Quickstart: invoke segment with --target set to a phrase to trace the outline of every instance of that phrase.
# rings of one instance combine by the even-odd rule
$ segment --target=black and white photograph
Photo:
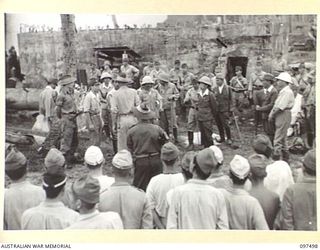
[[[317,231],[316,154],[316,76],[317,14],[263,15],[189,15],[86,13],[7,13],[3,14],[5,29],[5,164],[3,212],[3,230],[56,230],[103,229],[194,230],[214,230]]]

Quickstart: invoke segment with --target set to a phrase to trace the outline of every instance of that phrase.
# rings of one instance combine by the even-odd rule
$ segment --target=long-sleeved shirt
[[[217,189],[209,185],[206,181],[191,179],[186,184],[176,187],[173,192],[167,218],[167,229],[228,229],[228,219],[225,201],[223,194]]]
[[[134,107],[140,104],[140,100],[135,89],[128,88],[127,86],[123,86],[118,89],[118,90],[114,92],[112,98],[110,99],[111,105],[111,111],[114,113],[118,113],[119,115],[131,113]]]
[[[105,192],[100,196],[99,211],[103,212],[112,211],[117,212],[120,216],[123,223],[124,229],[153,229],[153,224],[152,211],[150,205],[144,192],[132,186],[127,183],[121,183],[117,182],[112,185],[109,190]]]
[[[39,103],[39,107],[40,113],[45,114],[43,115],[47,118],[55,116],[54,115],[55,107],[55,103],[54,98],[56,97],[57,93],[51,86],[46,86],[46,87],[40,94]]]
[[[230,229],[249,230],[268,230],[269,228],[264,215],[262,208],[257,199],[249,195],[245,190],[233,188],[226,197],[226,202],[228,210],[229,225]]]
[[[294,230],[313,231],[317,231],[317,212],[316,189],[316,177],[310,177],[304,177],[301,182],[291,185],[286,191],[284,195],[281,207],[280,216],[280,228],[283,230]]]
[[[21,219],[23,212],[30,208],[37,206],[43,201],[45,200],[45,193],[43,189],[30,183],[27,181],[22,181],[24,182],[11,183],[9,188],[5,190],[4,197],[4,230],[21,230]]]
[[[76,222],[66,229],[123,229],[123,224],[119,214],[118,214],[114,212],[104,212],[100,213],[99,211],[95,210],[94,212],[87,214],[80,214],[79,217],[78,221]]]
[[[166,196],[168,191],[180,185],[184,184],[184,178],[182,174],[180,173],[176,173],[178,174],[160,174],[153,177],[151,179],[147,187],[146,193],[147,197],[150,202],[151,206],[151,208],[155,210],[160,217],[165,218],[167,213],[167,203]]]
[[[25,211],[22,216],[21,224],[21,228],[27,230],[48,230],[65,229],[78,220],[79,214],[73,210],[69,209],[70,208],[65,207],[63,203],[59,201],[50,201],[47,199],[36,207],[31,208]]]

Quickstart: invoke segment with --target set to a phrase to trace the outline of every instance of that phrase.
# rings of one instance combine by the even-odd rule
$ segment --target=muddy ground
[[[253,152],[251,145],[252,140],[253,140],[256,127],[250,120],[252,113],[249,109],[244,116],[246,120],[240,124],[240,127],[242,142],[240,141],[238,132],[234,123],[231,126],[231,130],[234,142],[234,143],[240,147],[237,149],[233,149],[224,144],[219,145],[224,154],[224,171],[228,172],[228,165],[236,153],[245,157],[249,157]],[[39,146],[36,143],[30,146],[17,145],[18,149],[25,154],[28,160],[28,179],[35,184],[40,185],[42,181],[41,178],[44,171],[44,159],[39,156],[36,151]],[[35,118],[31,116],[22,115],[18,113],[11,113],[6,115],[6,127],[15,127],[16,130],[23,129],[31,129],[35,121]],[[113,155],[113,149],[110,141],[103,137],[103,142],[101,148],[104,154],[106,160],[103,169],[104,174],[112,175],[111,170],[111,163]],[[180,121],[179,126],[179,143],[178,145],[182,156],[188,146],[187,141],[186,123]],[[86,167],[82,164],[75,164],[71,169],[67,169],[66,172],[71,181],[87,172]],[[78,151],[83,155],[86,149],[90,145],[87,135],[81,135]],[[301,160],[301,156],[291,155],[291,161],[299,161]],[[5,176],[5,187],[10,183],[9,179]],[[292,164],[293,167],[300,166],[300,164],[296,162]],[[258,127],[258,133],[262,133],[262,128]],[[214,126],[214,133],[218,133],[216,126]],[[202,149],[199,145],[195,150]],[[291,137],[288,144],[292,141]]]

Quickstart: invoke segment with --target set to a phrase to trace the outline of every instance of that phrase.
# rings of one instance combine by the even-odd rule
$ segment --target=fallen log
[[[29,88],[6,88],[6,107],[7,109],[28,110],[38,110],[39,108],[39,96],[43,89]]]

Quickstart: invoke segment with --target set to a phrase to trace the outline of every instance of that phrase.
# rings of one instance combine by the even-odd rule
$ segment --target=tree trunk
[[[6,109],[28,110],[38,110],[39,108],[39,99],[40,93],[44,90],[42,89],[30,88],[26,89],[20,88],[6,88],[6,96],[5,94],[6,100]]]
[[[64,50],[63,54],[64,68],[64,74],[74,75],[75,74],[76,64],[76,31],[75,20],[75,16],[70,14],[62,14],[60,15],[61,19],[62,30],[63,42],[63,46]]]

